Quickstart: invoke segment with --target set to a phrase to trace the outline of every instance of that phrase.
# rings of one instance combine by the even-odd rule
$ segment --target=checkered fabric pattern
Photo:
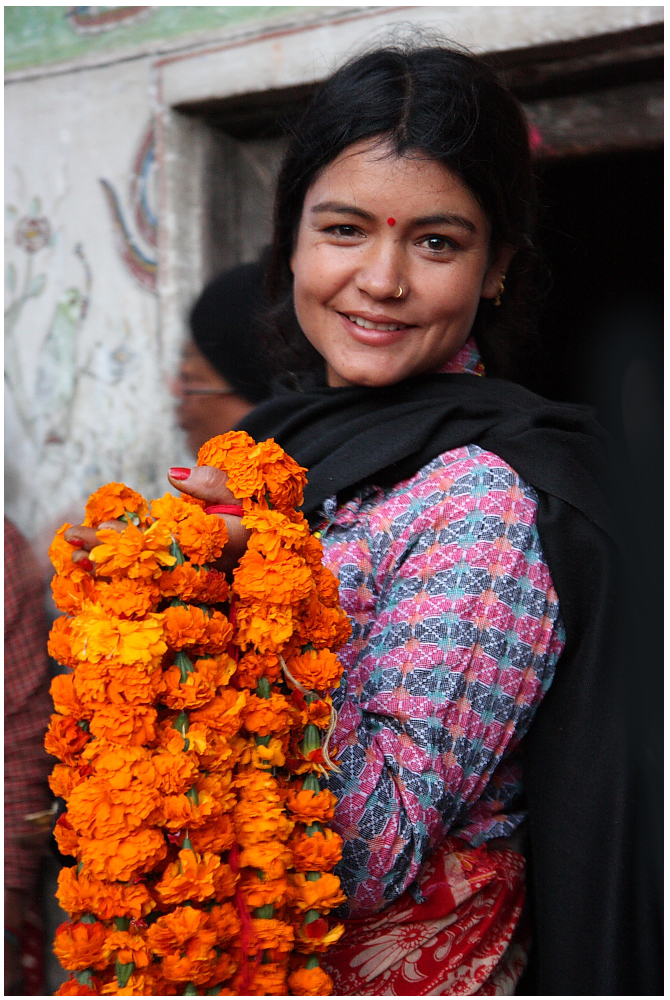
[[[523,820],[520,742],[552,680],[565,640],[557,599],[535,526],[537,494],[499,457],[472,444],[440,455],[410,479],[385,490],[369,486],[339,509],[333,498],[324,505],[321,529],[326,564],[339,577],[341,603],[352,621],[353,637],[339,653],[345,672],[333,699],[340,716],[333,739],[342,773],[329,776],[328,785],[339,798],[333,825],[346,841],[338,872],[349,900],[342,916],[362,916],[380,911],[414,883],[427,853],[451,833],[474,845],[512,833]],[[473,372],[481,361],[470,341],[446,370]]]
[[[4,699],[5,832],[4,871],[6,888],[31,891],[37,876],[40,850],[20,846],[20,838],[36,830],[22,818],[27,814],[47,809],[51,802],[46,779],[54,762],[44,750],[43,743],[52,708],[49,692],[50,674],[46,649],[47,625],[43,603],[44,585],[28,543],[14,526],[5,518],[4,553],[5,594],[4,598],[5,628]]]

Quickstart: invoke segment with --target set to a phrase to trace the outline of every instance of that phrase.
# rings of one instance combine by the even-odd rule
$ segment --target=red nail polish
[[[203,511],[207,514],[225,514],[242,517],[245,512],[242,505],[217,504],[208,507]]]
[[[94,566],[93,562],[89,558],[84,558],[79,560],[77,564],[78,565],[85,570],[89,572],[93,570]]]
[[[190,476],[191,468],[175,467],[174,468],[170,468],[169,472],[170,478],[180,481],[186,480]]]
[[[82,540],[78,538],[73,538],[69,540],[69,544],[75,548],[81,548],[84,544]]]

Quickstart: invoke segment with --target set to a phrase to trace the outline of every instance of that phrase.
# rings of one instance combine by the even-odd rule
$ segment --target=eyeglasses
[[[180,395],[187,396],[225,395],[234,394],[236,390],[233,388],[196,387],[184,387],[180,385],[178,390]]]

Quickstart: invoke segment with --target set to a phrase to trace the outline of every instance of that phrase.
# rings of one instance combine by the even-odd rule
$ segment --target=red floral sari
[[[323,956],[322,965],[334,980],[334,994],[339,995],[512,995],[527,961],[527,943],[517,930],[524,901],[524,857],[509,849],[470,848],[457,838],[450,838],[428,858],[418,882],[424,901],[418,904],[408,892],[376,917],[347,920],[344,937]]]

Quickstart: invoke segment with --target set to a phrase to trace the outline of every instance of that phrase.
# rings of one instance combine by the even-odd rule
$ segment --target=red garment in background
[[[448,838],[424,865],[418,884],[424,902],[416,902],[408,891],[376,917],[348,920],[343,938],[322,957],[321,964],[334,980],[334,995],[385,995],[408,996],[439,995],[512,995],[527,962],[527,945],[518,930],[524,899],[524,857],[510,849],[489,850],[484,846],[474,849],[455,838]]]
[[[4,754],[5,802],[4,872],[6,889],[18,890],[25,895],[28,910],[21,936],[26,995],[38,995],[43,992],[42,932],[39,918],[30,908],[36,886],[42,848],[39,843],[30,847],[30,840],[35,841],[35,827],[24,819],[25,815],[50,808],[50,797],[46,779],[54,763],[44,749],[44,738],[52,710],[49,693],[50,673],[46,649],[47,626],[44,608],[44,584],[28,543],[15,526],[5,518],[4,554],[5,566]],[[14,929],[12,913],[5,913],[5,926]]]

